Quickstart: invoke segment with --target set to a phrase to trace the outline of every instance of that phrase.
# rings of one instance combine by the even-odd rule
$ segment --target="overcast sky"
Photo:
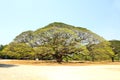
[[[56,22],[61,22],[69,24],[76,26],[84,27],[94,32],[108,40],[115,39],[120,40],[120,0],[0,0],[0,44],[7,44],[11,42],[17,35],[24,31],[31,30],[35,30],[44,26],[48,25],[49,23]]]

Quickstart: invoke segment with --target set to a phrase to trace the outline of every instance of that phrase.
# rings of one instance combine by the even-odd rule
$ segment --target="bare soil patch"
[[[111,63],[111,62],[81,62],[75,63],[73,62],[69,63],[65,63],[59,64],[55,62],[44,61],[40,61],[24,60],[0,60],[0,80],[120,80],[120,63],[118,62]]]

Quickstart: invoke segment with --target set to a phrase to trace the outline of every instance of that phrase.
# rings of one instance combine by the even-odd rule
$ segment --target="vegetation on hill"
[[[29,31],[23,32],[19,35],[8,45],[6,47],[2,46],[0,48],[0,56],[1,58],[20,59],[31,59],[50,60],[55,60],[58,62],[66,61],[67,62],[71,60],[88,61],[93,61],[110,60],[114,61],[114,58],[116,54],[120,54],[117,52],[116,51],[115,53],[116,49],[115,47],[113,51],[113,45],[110,44],[112,43],[105,40],[105,39],[96,34],[85,28],[79,27],[77,27],[70,25],[58,22],[54,22],[42,28],[38,29],[35,31]]]

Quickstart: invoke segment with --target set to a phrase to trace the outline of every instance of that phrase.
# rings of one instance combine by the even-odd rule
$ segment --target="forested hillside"
[[[79,27],[77,27],[70,25],[58,22],[54,22],[42,28],[38,29],[35,31],[29,31],[23,32],[19,35],[8,45],[4,47],[1,47],[0,57],[2,58],[19,59],[31,59],[50,60],[55,60],[58,62],[66,61],[67,62],[71,60],[88,61],[93,61],[110,60],[114,61],[114,57],[116,54],[111,46],[111,42],[106,41],[105,39],[96,34],[89,30],[85,28]]]

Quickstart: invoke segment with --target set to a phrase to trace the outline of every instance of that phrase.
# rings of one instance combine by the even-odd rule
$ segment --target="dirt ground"
[[[113,63],[105,62],[96,62],[92,63],[88,62],[84,63],[64,63],[60,64],[56,63],[43,62],[39,61],[33,61],[11,60],[0,60],[0,80],[120,80],[120,63],[118,62]]]

